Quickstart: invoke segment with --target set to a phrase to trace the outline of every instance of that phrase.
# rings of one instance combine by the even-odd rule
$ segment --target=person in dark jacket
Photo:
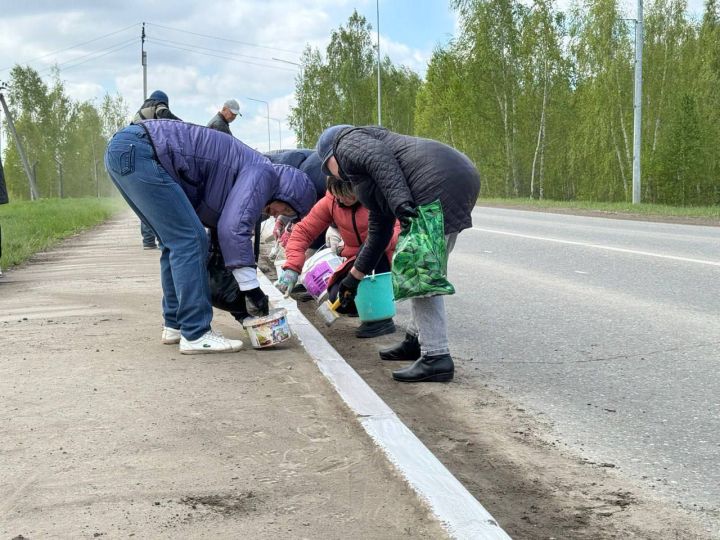
[[[135,213],[159,235],[162,247],[161,272],[164,323],[162,341],[169,344],[180,343],[180,353],[223,352],[238,351],[242,345],[240,341],[227,339],[211,331],[212,310],[206,264],[209,248],[205,227],[215,229],[226,266],[231,270],[246,298],[263,313],[268,313],[268,298],[260,289],[252,246],[254,226],[262,212],[273,216],[306,214],[314,203],[314,190],[309,179],[299,170],[288,167],[280,172],[262,155],[236,139],[207,128],[182,122],[148,120],[136,125],[131,125],[116,133],[109,143],[105,156],[105,163],[112,180]]]
[[[151,119],[158,119],[181,120],[170,111],[169,106],[169,99],[166,93],[160,90],[156,90],[150,96],[142,105],[133,118],[132,124],[136,124],[144,120]],[[141,221],[140,229],[144,249],[148,250],[157,248],[157,235],[148,225]]]
[[[321,166],[322,162],[316,151],[309,149],[293,149],[289,150],[277,151],[266,154],[272,163],[288,165],[299,169],[305,173],[312,181],[316,191],[318,201],[323,198],[326,192],[326,174],[322,173]]]
[[[237,101],[233,99],[225,101],[221,110],[208,122],[207,127],[227,134],[232,135],[229,124],[235,120],[237,116],[241,116],[239,109],[239,105]]]
[[[3,166],[1,156],[0,157],[0,205],[9,203],[8,192],[6,186]],[[2,256],[2,233],[0,227],[0,259]],[[2,269],[0,265],[0,276],[2,276]]]
[[[294,149],[290,150],[276,151],[271,153],[265,154],[273,163],[287,165],[294,167],[302,171],[312,180],[316,193],[317,197],[316,201],[320,201],[325,195],[326,191],[326,176],[321,169],[321,161],[316,151],[308,149]],[[325,243],[325,232],[323,229],[319,234],[311,243],[307,248],[314,250],[320,249]],[[292,221],[285,218],[281,218],[280,226],[276,229],[275,234],[280,237],[285,229]]]
[[[439,200],[443,208],[445,235],[448,254],[452,251],[459,232],[472,226],[471,214],[480,191],[480,179],[476,168],[464,154],[440,142],[398,134],[379,127],[358,127],[340,125],[327,128],[318,139],[317,150],[323,161],[323,172],[350,182],[361,203],[369,209],[369,228],[368,237],[349,274],[341,283],[339,297],[353,300],[359,283],[371,270],[391,239],[396,217],[404,225],[417,214],[416,207]],[[446,315],[443,296],[411,298],[412,320],[404,341],[396,346],[379,352],[383,360],[414,360],[413,365],[393,372],[393,379],[404,382],[435,381],[439,382],[453,380],[454,364],[449,350]]]

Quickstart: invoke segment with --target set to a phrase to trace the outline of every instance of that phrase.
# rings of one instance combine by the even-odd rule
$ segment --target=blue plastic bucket
[[[355,304],[358,312],[359,318],[362,322],[372,322],[387,319],[395,316],[396,310],[393,293],[392,278],[392,274],[388,272],[386,273],[369,275],[364,278],[359,285],[357,294],[355,300]]]

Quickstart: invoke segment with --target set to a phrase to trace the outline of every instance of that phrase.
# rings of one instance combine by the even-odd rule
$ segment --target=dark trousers
[[[143,222],[141,222],[140,227],[143,244],[143,246],[156,246],[156,236],[154,231],[147,225]]]

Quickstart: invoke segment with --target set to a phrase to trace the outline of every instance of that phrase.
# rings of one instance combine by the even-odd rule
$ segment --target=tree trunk
[[[506,162],[505,187],[505,197],[509,196],[512,170],[511,149],[512,145],[510,135],[510,131],[508,123],[508,116],[507,97],[505,94],[501,96],[494,84],[496,98],[502,118],[503,124]]]
[[[611,129],[613,145],[614,145],[616,151],[616,155],[621,176],[623,185],[625,200],[627,200],[628,194],[628,181],[625,172],[622,155],[620,148],[617,143],[617,140],[614,133],[612,129]]]
[[[544,66],[544,74],[543,95],[541,109],[540,125],[539,126],[537,138],[537,142],[534,154],[531,172],[530,191],[530,199],[534,198],[535,182],[536,166],[541,147],[543,143],[545,127],[545,114],[547,98],[547,59],[545,59]]]

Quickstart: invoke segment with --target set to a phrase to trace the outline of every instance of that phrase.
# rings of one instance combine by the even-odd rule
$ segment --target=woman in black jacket
[[[324,173],[350,182],[361,203],[370,210],[368,238],[352,269],[341,285],[340,297],[353,299],[362,278],[371,271],[385,250],[392,236],[395,218],[407,225],[409,218],[417,216],[416,206],[440,200],[444,215],[445,238],[448,254],[452,251],[459,232],[472,226],[471,214],[480,191],[480,179],[476,168],[464,154],[440,142],[398,134],[379,127],[358,127],[340,125],[327,128],[318,139],[317,151],[322,160]],[[379,352],[383,360],[414,360],[413,365],[393,372],[393,379],[404,382],[434,381],[440,382],[453,380],[454,365],[449,352],[446,315],[443,296],[411,298],[412,320],[404,341],[396,346]]]

